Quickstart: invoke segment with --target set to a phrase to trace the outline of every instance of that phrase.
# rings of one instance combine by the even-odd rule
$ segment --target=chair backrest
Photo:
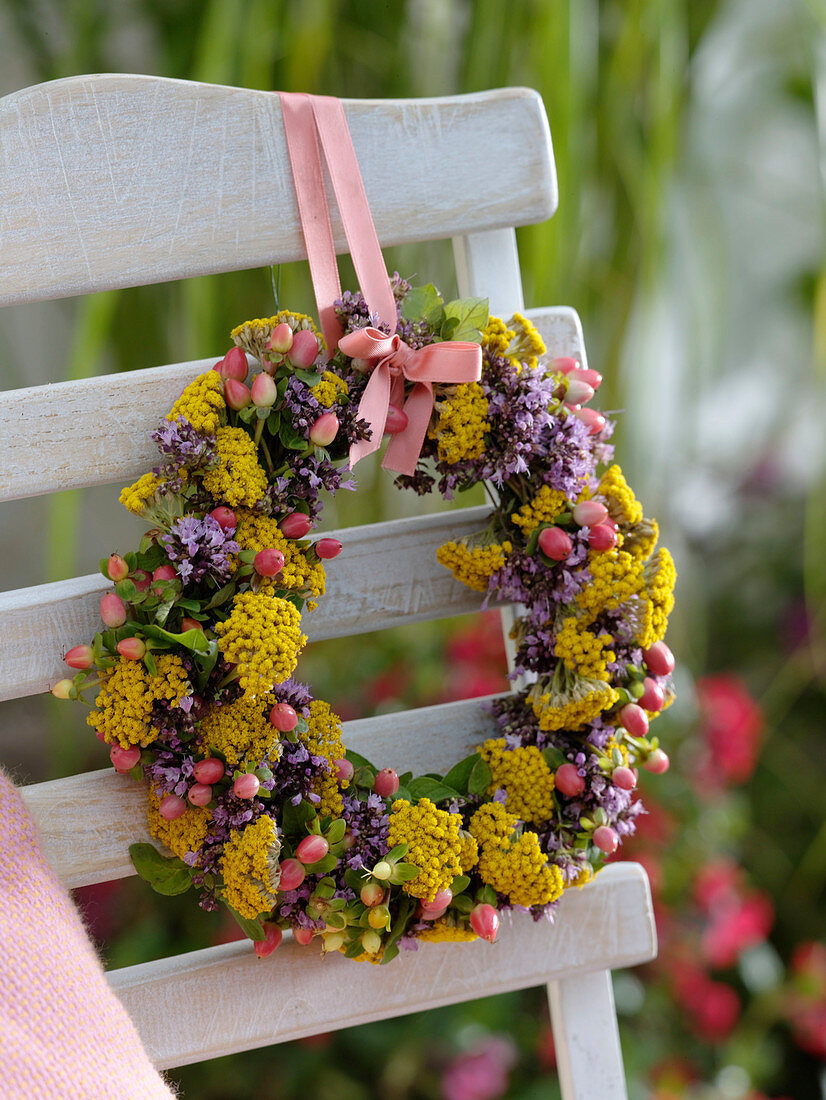
[[[278,100],[268,93],[140,76],[71,77],[0,99],[0,143],[15,169],[3,184],[0,304],[27,302],[301,259],[304,253]],[[495,945],[436,945],[398,958],[390,968],[359,967],[344,958],[321,959],[287,941],[278,951],[276,968],[257,962],[248,941],[114,971],[109,978],[134,1018],[155,1065],[164,1068],[434,1006],[548,982],[564,1095],[605,1098],[625,1095],[609,971],[654,957],[655,939],[647,881],[640,867],[627,864],[610,866],[583,890],[567,892],[554,927],[517,916]],[[467,96],[390,102],[345,101],[345,108],[381,244],[451,237],[454,244],[460,293],[489,296],[492,311],[506,317],[523,306],[514,227],[546,219],[556,207],[556,180],[546,116],[539,96],[528,89],[509,89]],[[212,359],[8,392],[0,409],[0,500],[132,479],[152,463],[147,436],[187,381],[212,364]],[[431,566],[440,543],[478,528],[483,509],[464,510],[340,531],[345,550],[330,571],[328,595],[306,625],[312,639],[337,637],[476,610],[481,598]],[[23,788],[26,802],[38,822],[48,856],[64,884],[73,887],[131,875],[128,844],[149,839],[141,789],[107,769]],[[0,700],[42,692],[63,674],[62,651],[97,630],[99,597],[107,585],[98,575],[0,594]],[[491,721],[476,699],[345,724],[345,742],[360,753],[420,772],[447,768],[487,736]],[[553,354],[586,359],[578,318],[570,308],[528,310]],[[488,171],[493,135],[503,172]],[[343,233],[331,203],[336,247],[344,248]],[[29,428],[49,422],[34,450]],[[107,408],[105,425],[93,409]]]

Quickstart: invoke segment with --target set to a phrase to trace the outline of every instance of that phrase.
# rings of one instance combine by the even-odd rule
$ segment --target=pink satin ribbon
[[[397,334],[389,337],[375,328],[365,327],[342,337],[338,345],[347,356],[368,361],[373,369],[359,405],[358,416],[371,424],[371,438],[352,444],[350,451],[350,466],[378,449],[382,440],[390,403],[402,408],[406,379],[415,384],[403,407],[409,422],[404,430],[391,438],[382,464],[383,468],[410,475],[414,473],[425,438],[433,407],[433,383],[456,384],[479,380],[481,373],[481,347],[473,342],[448,341],[413,350]]]
[[[357,414],[371,425],[371,440],[355,443],[350,450],[350,466],[380,447],[390,403],[402,406],[406,379],[415,385],[404,406],[408,426],[391,440],[382,467],[411,475],[415,470],[433,408],[433,383],[455,384],[479,380],[481,373],[481,348],[476,343],[447,341],[414,351],[396,335],[389,336],[369,326],[343,337],[333,306],[341,291],[319,147],[320,140],[359,283],[369,311],[395,333],[397,321],[396,306],[341,101],[336,98],[279,92],[289,154],[321,326],[331,355],[337,346],[348,356],[365,360],[373,368]]]

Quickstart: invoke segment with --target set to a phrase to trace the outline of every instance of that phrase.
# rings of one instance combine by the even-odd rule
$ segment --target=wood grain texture
[[[648,880],[638,864],[610,865],[587,887],[565,893],[554,926],[518,913],[502,927],[497,943],[426,945],[417,952],[404,952],[388,967],[357,965],[337,954],[322,960],[314,946],[304,948],[287,939],[269,961],[257,961],[250,943],[229,944],[109,973],[110,982],[132,1017],[154,1064],[162,1069],[351,1026],[534,985],[590,970],[634,965],[652,958],[656,950]],[[596,1028],[592,1035],[592,1050],[602,1039]]]
[[[584,970],[549,984],[548,991],[560,1088],[564,1100],[626,1100],[627,1093],[610,969],[596,971]],[[656,956],[656,941],[654,937],[651,958]]]
[[[189,381],[214,365],[217,357],[121,374],[25,388],[5,393],[0,408],[0,501],[44,494],[54,491],[115,482],[127,484],[157,463],[158,455],[150,435]],[[581,329],[576,312],[567,307],[534,309],[527,312],[547,342],[549,357],[569,355],[585,360]],[[514,311],[513,294],[500,280],[502,314],[507,317]],[[492,236],[505,238],[507,230]]]
[[[484,528],[490,512],[485,506],[338,530],[328,534],[340,538],[345,547],[339,557],[327,564],[327,593],[315,611],[304,614],[301,626],[312,641],[342,637],[420,621],[473,612],[480,608],[483,595],[460,584],[436,560],[436,550],[444,542]],[[99,599],[112,585],[98,574],[0,594],[0,700],[44,692],[68,671],[61,658],[67,649],[91,638],[102,626],[99,616]]]
[[[6,174],[0,205],[3,263],[0,269],[0,304],[34,301],[302,259],[304,255],[278,97],[272,93],[147,76],[108,74],[66,78],[20,91],[0,100],[0,152],[15,171]],[[347,100],[345,108],[379,238],[383,245],[444,238],[463,232],[534,223],[549,218],[556,208],[557,192],[551,141],[541,97],[530,89],[508,88],[462,96],[389,101]],[[330,204],[337,249],[346,247],[335,204]],[[507,166],[507,172],[492,167],[491,150],[495,142],[495,164]]]
[[[130,843],[153,842],[147,828],[144,786],[107,769],[21,788],[23,799],[38,825],[47,859],[65,886],[71,888],[131,876],[135,872],[128,853]],[[391,765],[400,772],[411,770],[417,775],[432,771],[447,772],[454,763],[468,755],[498,728],[484,708],[484,700],[473,699],[344,723],[344,744],[375,762],[378,767]]]

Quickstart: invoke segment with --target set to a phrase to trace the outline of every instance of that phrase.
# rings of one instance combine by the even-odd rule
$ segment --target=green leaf
[[[203,630],[193,628],[181,633],[170,632],[163,628],[152,624],[148,624],[142,627],[144,634],[148,637],[162,642],[166,641],[181,646],[194,652],[206,656],[209,652],[209,646]]]
[[[126,578],[115,584],[115,593],[127,603],[133,599],[137,591],[136,585],[131,579]]]
[[[474,909],[474,901],[467,894],[462,894],[452,900],[451,906],[460,912],[468,914]]]
[[[422,776],[411,781],[408,785],[408,789],[412,797],[417,800],[426,797],[435,803],[459,797],[459,793],[456,789],[428,776]]]
[[[391,928],[390,934],[385,941],[385,947],[382,959],[382,964],[389,962],[398,954],[398,949],[395,945],[397,941],[403,934],[414,908],[413,903],[410,898],[404,897],[399,906],[398,914]]]
[[[359,939],[356,939],[347,947],[344,953],[344,957],[351,959],[357,958],[364,953],[364,949]]]
[[[568,762],[567,758],[561,750],[553,746],[546,746],[542,751],[543,757],[551,770],[556,771],[559,767]]]
[[[400,785],[397,791],[393,795],[389,796],[391,804],[397,800],[404,800],[410,802],[414,800],[407,786]]]
[[[385,854],[383,858],[386,861],[392,863],[397,861],[407,854],[410,846],[406,843],[402,843],[397,845]]]
[[[395,885],[414,879],[419,875],[420,869],[417,865],[410,863],[404,863],[400,862],[395,865],[394,869],[389,881]]]
[[[401,307],[401,316],[412,321],[423,320],[432,325],[442,315],[443,300],[433,284],[412,288],[403,301]]]
[[[318,384],[321,380],[321,373],[314,371],[295,368],[293,371],[294,376],[309,386],[312,387]]]
[[[249,939],[256,942],[260,942],[266,939],[266,934],[260,919],[250,919],[242,916],[228,903],[224,901],[225,906]]]
[[[306,825],[315,818],[316,812],[312,805],[303,800],[295,806],[289,801],[283,806],[282,815],[282,827],[285,833],[292,835],[298,834],[302,836],[306,833]]]
[[[447,322],[456,317],[457,322],[450,339],[480,343],[482,335],[482,330],[487,324],[489,316],[489,302],[487,298],[472,297],[474,298],[459,299],[448,303],[445,307],[445,311]]]
[[[138,875],[160,894],[170,896],[184,893],[192,886],[191,871],[178,857],[164,857],[149,843],[134,843],[129,848],[130,857]]]
[[[273,410],[268,414],[266,426],[268,431],[271,436],[277,436],[279,432],[281,423],[281,413],[277,410]]]
[[[476,764],[480,760],[479,753],[474,753],[454,765],[444,777],[444,784],[449,787],[453,788],[461,794],[466,794],[468,790],[468,784],[471,773]]]
[[[452,339],[455,332],[459,325],[459,317],[446,317],[441,326],[439,332],[440,339],[443,341],[448,341]]]
[[[375,770],[374,765],[369,760],[353,750],[348,748],[346,752],[346,759],[354,765],[354,767],[366,767]]]
[[[282,423],[279,432],[279,437],[284,447],[288,449],[300,451],[305,450],[308,446],[308,441],[302,436],[297,433],[291,424],[286,423]]]
[[[306,720],[302,716],[298,716],[298,720],[295,727],[295,731],[300,734],[307,733],[309,729],[309,726]]]
[[[396,943],[387,943],[384,949],[380,965],[390,962],[398,956],[400,952]]]
[[[490,768],[486,762],[480,757],[470,773],[468,784],[468,793],[472,795],[477,795],[484,794],[492,782],[492,774]]]
[[[344,880],[347,886],[351,889],[358,895],[361,889],[365,884],[365,879],[362,873],[353,869],[348,869],[344,875]]]
[[[470,882],[469,876],[465,875],[461,875],[454,877],[450,887],[452,893],[455,897],[460,894],[466,889]]]
[[[143,662],[147,670],[152,677],[156,677],[158,673],[157,665],[151,651],[147,650],[143,658]]]
[[[335,869],[339,861],[332,853],[329,853],[320,860],[312,864],[306,865],[306,870],[307,874],[313,874],[326,873]]]
[[[207,611],[219,606],[226,602],[233,594],[235,589],[235,582],[233,579],[216,592],[207,604],[204,605],[203,610]]]
[[[330,845],[337,844],[343,839],[346,829],[346,823],[344,819],[336,819],[332,824],[327,832],[326,837]]]

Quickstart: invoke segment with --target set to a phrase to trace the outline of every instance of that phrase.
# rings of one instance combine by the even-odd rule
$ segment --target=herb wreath
[[[612,458],[611,423],[587,405],[602,379],[570,359],[545,360],[542,339],[528,320],[490,318],[484,299],[444,302],[433,286],[414,287],[396,275],[392,283],[405,355],[450,339],[481,346],[480,380],[433,387],[433,408],[419,459],[397,486],[447,496],[483,481],[496,497],[487,529],[439,548],[438,559],[461,582],[491,599],[521,604],[512,634],[517,648],[514,676],[529,685],[491,704],[500,733],[441,776],[396,775],[345,749],[339,717],[292,676],[305,639],[300,620],[325,593],[325,563],[342,549],[335,538],[309,539],[322,511],[322,493],[354,488],[346,463],[352,449],[379,442],[358,411],[375,362],[338,350],[324,363],[324,343],[310,317],[286,312],[240,325],[232,334],[235,345],[215,369],[192,380],[154,434],[160,464],[121,492],[121,503],[152,525],[135,552],[102,559],[101,570],[115,585],[100,601],[104,631],[64,655],[76,675],[52,688],[60,699],[98,692],[87,722],[107,745],[116,771],[146,783],[149,831],[172,856],[144,843],[129,848],[137,872],[162,895],[196,889],[202,909],[227,905],[262,957],[274,951],[288,927],[299,944],[319,938],[324,950],[383,964],[417,943],[496,938],[500,911],[518,906],[551,917],[565,888],[584,885],[635,826],[637,766],[661,773],[669,764],[648,724],[672,699],[673,658],[664,640],[675,577],[673,561]],[[362,296],[346,292],[335,309],[345,335],[379,332]],[[399,401],[388,408],[384,434],[404,433],[408,419]]]

